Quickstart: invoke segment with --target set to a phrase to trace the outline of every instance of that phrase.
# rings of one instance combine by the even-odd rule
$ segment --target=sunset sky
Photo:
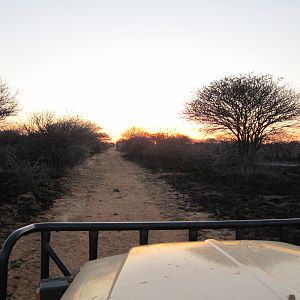
[[[185,103],[197,88],[225,75],[253,72],[258,73],[269,73],[284,79],[300,91],[300,23],[299,19],[300,1],[294,0],[279,1],[275,0],[240,0],[198,1],[186,0],[178,1],[154,0],[148,1],[106,0],[0,0],[0,78],[8,81],[11,88],[19,91],[18,97],[22,110],[22,116],[35,111],[50,110],[62,114],[73,113],[99,123],[115,140],[121,132],[131,126],[139,126],[151,131],[169,129],[183,132],[195,136],[198,128],[179,117]]]

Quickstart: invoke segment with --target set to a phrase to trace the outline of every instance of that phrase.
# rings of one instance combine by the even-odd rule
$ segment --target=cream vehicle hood
[[[89,262],[83,266],[62,298],[62,300],[146,300],[173,299],[171,300],[218,299],[228,300],[237,299],[287,299],[291,300],[300,299],[300,247],[278,242],[258,241],[225,241],[207,240],[203,242],[166,243],[132,248],[128,254],[109,257]]]

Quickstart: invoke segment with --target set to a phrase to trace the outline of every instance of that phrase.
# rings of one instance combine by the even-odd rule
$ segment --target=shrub
[[[52,190],[53,179],[64,174],[65,169],[72,167],[80,162],[87,157],[103,150],[109,138],[97,125],[89,121],[84,120],[77,116],[70,116],[58,118],[52,112],[34,113],[24,124],[17,126],[7,126],[5,130],[0,131],[0,192],[2,201],[15,200],[19,194],[29,193],[34,195],[37,200],[49,201],[48,197],[50,190],[55,194]]]
[[[238,155],[235,143],[231,141],[219,141],[211,139],[206,141],[194,141],[187,136],[179,134],[160,132],[151,134],[144,131],[135,129],[126,131],[127,139],[123,139],[117,142],[117,148],[131,158],[141,162],[148,167],[154,169],[161,169],[175,171],[194,171],[198,172],[209,173],[217,171],[222,173],[222,169],[230,168],[236,168],[239,163]]]
[[[38,160],[44,162],[51,168],[57,170],[62,170],[69,167],[72,167],[87,157],[103,150],[105,142],[109,139],[106,134],[101,132],[101,128],[89,121],[84,120],[77,116],[71,116],[60,118],[55,117],[52,113],[47,112],[45,113],[39,113],[32,115],[28,121],[22,126],[25,137],[24,149],[25,148],[24,154],[28,155],[31,160]]]
[[[48,170],[46,165],[37,161],[33,161],[19,159],[16,154],[16,149],[11,145],[2,145],[0,148],[0,153],[1,179],[1,188],[2,200],[6,200],[12,196],[16,196],[21,193],[31,192],[38,197],[40,190],[40,186],[44,184],[49,181]]]

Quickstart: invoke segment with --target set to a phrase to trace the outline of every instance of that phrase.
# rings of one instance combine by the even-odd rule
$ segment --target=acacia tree
[[[18,104],[16,100],[16,94],[12,93],[8,86],[6,82],[5,82],[0,79],[0,121],[4,120],[7,117],[13,115],[17,112],[18,108]]]
[[[241,160],[243,175],[247,176],[250,174],[256,154],[263,142],[272,135],[282,133],[287,128],[293,126],[299,120],[300,112],[300,99],[299,94],[287,84],[283,84],[281,79],[275,79],[269,74],[264,75],[242,74],[241,75],[224,77],[223,79],[215,81],[197,90],[192,100],[186,103],[183,115],[189,120],[195,121],[203,125],[205,129],[211,132],[226,132],[237,141],[239,153]]]

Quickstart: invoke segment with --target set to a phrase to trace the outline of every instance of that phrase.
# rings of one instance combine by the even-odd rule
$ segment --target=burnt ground
[[[259,219],[282,218],[300,218],[300,167],[287,167],[279,166],[277,167],[266,167],[256,170],[251,183],[245,184],[239,176],[227,169],[226,173],[210,171],[210,173],[198,171],[186,172],[172,172],[162,176],[165,180],[180,192],[189,195],[190,203],[184,208],[187,210],[212,213],[216,219]],[[276,239],[278,235],[278,230],[272,229],[263,230],[250,230],[246,231],[246,238]],[[300,245],[300,230],[289,230],[289,242]]]
[[[256,165],[250,180],[247,184],[242,178],[240,174],[239,167],[232,164],[222,165],[215,166],[213,161],[206,160],[196,161],[187,161],[179,163],[175,161],[169,162],[162,160],[151,159],[144,157],[138,160],[135,156],[125,154],[126,159],[134,161],[147,168],[151,169],[153,173],[157,173],[176,190],[180,193],[185,195],[187,200],[180,207],[186,211],[199,212],[203,212],[212,214],[214,219],[220,220],[229,219],[238,219],[242,220],[253,219],[296,218],[300,218],[300,166],[282,163],[275,165]],[[267,239],[276,240],[279,235],[279,229],[264,229],[250,230],[245,229],[245,238],[250,239]],[[300,245],[300,230],[296,229],[289,229],[288,242]]]
[[[202,220],[225,219],[291,218],[300,216],[300,184],[299,167],[265,169],[257,172],[251,184],[244,184],[232,169],[227,168],[223,170],[211,168],[188,168],[179,171],[162,170],[151,172],[123,159],[119,152],[111,149],[88,160],[84,164],[77,167],[65,178],[60,178],[64,186],[66,180],[68,192],[46,207],[36,206],[27,207],[22,213],[18,212],[19,216],[11,216],[19,207],[11,208],[4,219],[7,223],[1,226],[2,239],[8,231],[30,222],[57,221],[129,221],[164,220]],[[28,236],[20,241],[13,252],[10,265],[9,292],[9,299],[33,299],[39,276],[39,236]],[[55,235],[54,239],[55,249],[62,253],[67,264],[72,270],[76,270],[83,262],[86,257],[86,236]],[[136,237],[128,237],[119,235],[117,240],[110,236],[103,236],[104,246],[100,246],[102,256],[106,256],[126,252],[130,246],[136,243]],[[276,240],[278,236],[278,230],[264,231],[260,230],[246,231],[245,238],[266,239]],[[235,234],[231,231],[215,231],[203,230],[199,238],[210,238],[233,239]],[[289,242],[299,244],[299,230],[289,231]],[[152,242],[174,240],[173,235],[161,236],[154,234]],[[186,236],[176,233],[176,240],[185,240]],[[70,249],[77,244],[76,258]],[[56,275],[57,271],[51,266],[51,274]]]

